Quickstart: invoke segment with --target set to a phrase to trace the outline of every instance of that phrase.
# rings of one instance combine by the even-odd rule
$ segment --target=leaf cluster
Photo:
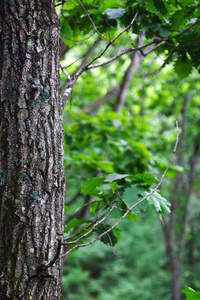
[[[112,247],[117,243],[120,238],[120,233],[116,226],[118,223],[118,219],[126,217],[130,220],[136,221],[138,219],[138,215],[147,209],[148,205],[152,205],[160,216],[170,213],[170,203],[156,191],[150,195],[152,185],[160,182],[151,174],[140,174],[136,175],[120,174],[113,173],[106,176],[88,179],[82,187],[81,191],[84,195],[88,195],[92,197],[91,200],[87,204],[90,208],[90,212],[89,219],[83,220],[74,219],[66,225],[64,232],[69,235],[67,238],[69,247],[72,244],[76,246],[81,240],[81,243],[85,243],[85,239],[94,234],[104,243],[109,245]],[[74,232],[71,238],[70,232]],[[113,221],[115,225],[113,226]]]

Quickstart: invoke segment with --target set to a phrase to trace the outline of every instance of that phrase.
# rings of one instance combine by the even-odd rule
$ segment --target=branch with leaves
[[[135,10],[135,13],[129,25],[124,28],[120,33],[116,35],[113,39],[108,42],[107,37],[98,30],[96,25],[89,13],[80,0],[77,0],[90,21],[95,32],[102,38],[107,42],[103,50],[90,61],[78,68],[76,72],[70,76],[70,80],[68,75],[64,72],[67,78],[68,82],[65,89],[62,100],[63,109],[71,93],[73,88],[73,87],[77,80],[83,72],[87,71],[92,69],[101,67],[111,63],[119,58],[124,55],[133,52],[140,52],[141,56],[145,57],[150,53],[154,51],[164,45],[166,45],[166,49],[171,48],[179,49],[180,48],[187,47],[188,43],[184,44],[184,43],[179,42],[179,37],[180,38],[186,33],[192,30],[194,26],[200,22],[199,18],[195,20],[192,24],[185,29],[182,30],[178,33],[174,35],[169,34],[167,37],[160,36],[153,34],[152,41],[138,47],[134,47],[132,40],[131,33],[132,28],[138,17],[140,12],[139,4]],[[129,37],[131,43],[131,47],[126,47],[122,50],[116,55],[110,58],[103,62],[95,63],[98,59],[102,57],[114,42],[128,30],[130,30]],[[198,42],[194,41],[192,45],[197,45],[198,47]],[[163,11],[167,11],[164,8]],[[139,29],[139,25],[137,24],[137,25]],[[171,41],[171,43],[168,42]]]
[[[114,204],[106,215],[98,222],[93,225],[91,230],[90,230],[82,236],[76,240],[71,242],[69,241],[63,243],[63,245],[65,245],[76,244],[76,245],[61,256],[61,258],[64,257],[77,248],[87,246],[102,238],[102,237],[106,235],[116,227],[132,210],[147,199],[158,190],[166,174],[166,173],[170,166],[172,162],[174,155],[175,155],[178,143],[178,123],[176,120],[176,124],[177,134],[176,141],[172,155],[168,164],[160,180],[154,189],[150,190],[152,191],[148,193],[143,198],[136,203],[129,207],[128,206],[126,202],[122,197],[119,192],[115,187],[115,189],[119,197],[125,205],[127,209],[121,218],[113,225],[108,229],[101,234],[97,236],[97,237],[90,241],[82,244],[78,243],[87,237],[92,233],[94,232],[96,227],[108,218],[112,211],[116,208],[117,208],[117,203],[115,202]],[[108,181],[108,182],[112,183],[112,182],[117,180],[115,176],[114,179],[105,179],[104,182]],[[125,175],[118,175],[122,177],[120,179],[127,177],[129,176]],[[79,234],[78,232],[77,235]]]
[[[157,192],[171,164],[177,149],[178,141],[178,123],[176,120],[176,142],[169,162],[159,182],[153,175],[147,174],[130,175],[126,174],[111,174],[107,176],[92,178],[86,181],[82,188],[82,193],[95,197],[89,204],[95,216],[95,220],[80,220],[81,224],[83,224],[83,228],[75,230],[74,234],[65,238],[63,242],[59,242],[59,253],[61,250],[61,246],[67,246],[68,250],[64,253],[60,255],[57,250],[55,257],[49,262],[45,262],[38,268],[42,269],[49,268],[58,259],[62,259],[77,248],[84,247],[94,243],[98,240],[102,240],[111,247],[114,254],[113,248],[117,241],[117,237],[115,235],[117,225],[120,223],[127,217],[132,220],[137,220],[138,214],[146,210],[147,205],[153,205],[159,215],[168,214],[170,211],[170,203]],[[68,233],[71,229],[76,228],[79,222],[74,219],[72,221],[73,225],[68,223],[64,232]],[[108,224],[111,219],[116,218],[115,211],[121,212],[122,216],[112,225]],[[156,187],[152,189],[151,186],[155,184],[156,182]],[[93,233],[94,234],[98,235],[92,239]],[[90,241],[84,241],[89,238],[92,238]]]

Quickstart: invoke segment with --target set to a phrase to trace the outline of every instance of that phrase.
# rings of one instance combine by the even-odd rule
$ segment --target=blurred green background
[[[171,209],[172,213],[164,218],[164,226],[154,210],[150,208],[135,221],[124,220],[119,226],[121,230],[121,241],[114,248],[115,255],[110,247],[99,242],[71,253],[65,260],[63,276],[63,300],[93,299],[102,300],[140,299],[149,300],[172,299],[173,289],[170,284],[175,280],[179,280],[181,290],[186,285],[200,291],[199,273],[200,269],[200,242],[199,238],[200,226],[200,190],[199,186],[200,176],[199,154],[200,140],[200,79],[198,71],[184,71],[184,64],[180,66],[173,62],[166,64],[168,51],[159,52],[153,51],[145,59],[127,54],[110,64],[97,69],[93,69],[83,73],[73,88],[73,92],[63,112],[65,138],[64,142],[66,175],[66,224],[74,218],[83,219],[90,213],[87,204],[90,199],[80,193],[82,184],[89,178],[113,173],[128,174],[149,173],[160,179],[170,159],[176,139],[175,119],[179,124],[179,146],[172,164],[161,187],[162,195],[172,204]],[[94,33],[83,41],[75,43],[65,39],[66,44],[62,43],[62,63],[72,75],[83,63],[89,61],[103,49],[105,43]],[[128,34],[122,36],[108,50],[99,61],[104,61],[116,54],[121,45],[130,42]],[[119,102],[125,78],[128,82],[128,86],[125,91],[125,97],[119,107]],[[61,72],[61,85],[63,94],[66,86],[66,76]],[[133,43],[138,43],[137,35],[133,34]],[[130,78],[125,77],[134,64]],[[87,57],[86,53],[89,49],[93,49]],[[178,75],[173,71],[179,68]],[[143,42],[147,40],[141,35]],[[181,299],[186,299],[182,293]]]

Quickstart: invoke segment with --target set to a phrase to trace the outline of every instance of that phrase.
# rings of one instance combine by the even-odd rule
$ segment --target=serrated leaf
[[[131,186],[133,187],[126,188],[122,196],[122,197],[124,201],[130,209],[130,207],[131,207],[144,197],[146,192],[144,189],[138,186]],[[140,213],[144,211],[146,211],[147,205],[148,205],[147,200],[142,201],[139,205],[134,208],[133,212],[136,214]]]
[[[155,183],[159,183],[159,182],[153,175],[149,174],[136,174],[138,175],[134,175],[130,176],[132,180],[132,181],[137,182],[142,182],[148,184],[146,185],[151,185]]]
[[[156,210],[159,214],[165,215],[170,213],[171,212],[169,207],[172,205],[163,197],[159,194],[160,193],[155,192],[153,194],[148,197],[148,200],[149,204],[153,204]],[[148,193],[147,191],[146,194]]]
[[[118,180],[126,177],[130,175],[128,174],[122,174],[112,173],[114,174],[109,174],[104,181],[105,182],[109,182],[110,183],[116,180]]]
[[[186,286],[186,289],[181,291],[185,294],[186,294],[187,298],[187,300],[195,300],[193,299],[198,300],[200,300],[200,292],[196,291],[191,288]]]
[[[118,242],[118,238],[115,234],[113,230],[112,230],[107,234],[103,235],[100,240],[102,240],[100,241],[107,245],[113,246]],[[107,225],[104,225],[100,224],[95,230],[95,233],[96,231],[97,235],[100,235],[106,231],[111,227]],[[118,233],[119,235],[119,230]],[[115,231],[116,233],[116,230]]]
[[[88,179],[84,184],[81,189],[81,193],[85,194],[83,195],[97,196],[99,192],[97,189],[98,186],[101,186],[105,179],[105,175],[104,177],[100,177],[92,178]]]
[[[174,65],[174,69],[176,73],[180,79],[183,79],[189,76],[189,75],[192,71],[193,66],[191,61],[188,58],[184,63],[182,59],[178,59],[175,63]]]

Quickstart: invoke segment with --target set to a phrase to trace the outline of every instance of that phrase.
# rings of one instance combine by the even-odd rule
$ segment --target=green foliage
[[[99,178],[101,177],[96,177],[98,178],[92,178],[87,180],[83,186],[82,185],[81,192],[85,195],[95,196],[100,192],[97,189],[97,187],[101,186],[103,184],[105,177]]]
[[[190,99],[187,109],[186,139],[183,148],[183,159],[181,163],[175,160],[169,169],[162,185],[163,194],[157,192],[151,195],[127,214],[123,224],[101,237],[102,243],[82,249],[71,256],[68,262],[67,277],[64,276],[64,285],[68,292],[66,299],[75,300],[81,299],[116,300],[124,298],[135,299],[163,299],[170,300],[168,262],[165,258],[165,245],[161,237],[160,223],[154,216],[151,222],[151,211],[164,215],[170,213],[170,205],[163,195],[168,199],[172,199],[177,174],[189,183],[191,179],[188,175],[194,142],[199,136],[199,77],[195,69],[199,70],[200,63],[199,48],[200,23],[187,30],[199,18],[200,10],[198,2],[193,0],[169,1],[154,0],[148,1],[97,1],[87,0],[82,2],[98,30],[109,40],[113,38],[131,22],[138,10],[138,16],[130,29],[112,44],[97,62],[103,62],[118,54],[120,50],[130,47],[130,36],[134,45],[139,32],[145,33],[143,45],[154,41],[152,47],[157,45],[161,40],[174,36],[144,59],[140,67],[133,75],[123,108],[117,114],[112,111],[117,98],[113,93],[107,102],[102,102],[99,108],[83,114],[84,109],[97,100],[104,100],[107,93],[111,90],[120,87],[125,73],[130,64],[130,55],[124,55],[110,65],[84,72],[73,89],[72,108],[66,107],[64,111],[65,131],[65,158],[67,190],[67,205],[72,203],[71,210],[67,210],[65,234],[67,238],[77,233],[74,241],[90,231],[94,222],[98,222],[100,217],[105,216],[116,203],[119,210],[114,209],[106,220],[94,229],[91,235],[78,242],[82,243],[89,242],[111,228],[123,215],[125,210],[144,198],[157,184],[167,165],[176,138],[175,119],[179,121],[179,138],[181,133],[183,105],[186,95]],[[95,51],[91,56],[89,61],[102,52],[107,42],[96,33],[91,22],[76,0],[64,5],[64,10],[61,19],[62,38],[71,49],[63,63],[70,74],[74,73],[80,66],[88,50],[98,38],[102,39]],[[183,282],[187,282],[196,289],[199,289],[198,275],[200,267],[199,262],[199,244],[198,240],[199,226],[199,168],[195,179],[190,208],[192,221],[188,224],[186,232],[186,248],[182,276]],[[175,240],[178,240],[187,197],[183,188],[178,196],[179,201],[175,223]],[[119,248],[124,257],[118,261],[112,253],[112,245],[118,254]],[[145,220],[148,225],[142,230]],[[64,86],[64,75],[60,75]],[[118,243],[121,234],[123,242]],[[116,193],[116,187],[122,198]],[[80,274],[80,282],[76,280]],[[137,221],[131,224],[130,220]],[[163,220],[168,220],[166,215]]]
[[[113,247],[117,243],[120,238],[119,230],[115,228],[118,224],[118,220],[120,217],[124,218],[126,217],[130,220],[137,221],[138,215],[146,210],[149,204],[153,205],[158,214],[168,214],[170,211],[169,207],[170,203],[158,193],[155,191],[151,194],[151,186],[158,182],[154,176],[149,174],[127,175],[129,174],[123,175],[114,173],[107,176],[92,178],[87,180],[81,188],[81,192],[85,195],[92,196],[91,200],[86,203],[90,208],[91,215],[88,216],[88,220],[83,220],[74,219],[67,223],[65,227],[64,233],[68,233],[72,230],[73,234],[72,239],[74,245],[78,244],[81,237],[81,243],[85,243],[85,239],[88,239],[94,232],[99,237],[102,242]],[[115,225],[110,225],[111,219],[117,219]],[[89,223],[92,226],[85,226]],[[102,221],[98,222],[96,221],[102,219]],[[87,234],[89,229],[91,232]],[[75,232],[75,240],[73,237]],[[67,238],[70,239],[70,234]]]
[[[137,35],[140,32],[145,32],[146,39],[159,40],[170,38],[167,43],[157,49],[157,53],[166,55],[165,64],[169,63],[169,58],[172,52],[174,57],[176,57],[175,71],[181,79],[187,77],[191,72],[193,67],[199,69],[199,42],[200,22],[193,26],[190,30],[186,30],[189,26],[195,23],[199,17],[199,6],[196,0],[169,1],[157,0],[146,1],[140,0],[124,1],[126,0],[104,1],[94,1],[88,0],[83,3],[84,7],[87,11],[93,21],[92,23],[83,9],[75,0],[64,4],[61,17],[61,30],[63,41],[71,47],[75,43],[79,42],[85,39],[91,39],[91,36],[96,35],[93,24],[94,24],[100,33],[108,40],[119,33],[119,28],[123,29],[130,24],[137,11],[138,13],[137,19],[132,25],[132,32]],[[126,44],[122,43],[121,37],[119,41],[123,44],[124,48],[128,47],[130,40],[127,38]],[[180,71],[181,65],[184,70],[182,76]],[[187,63],[183,57],[184,51],[184,57],[188,57]]]
[[[185,294],[186,294],[188,300],[200,299],[200,292],[198,292],[189,287],[185,286],[187,287],[183,290],[181,291]]]
[[[70,254],[64,266],[63,287],[63,299],[75,300],[84,299],[93,300],[91,299],[103,300],[120,300],[124,298],[129,300],[138,299],[152,300],[152,293],[155,300],[169,300],[169,280],[165,266],[164,252],[162,234],[160,229],[159,219],[155,217],[155,212],[149,206],[148,213],[141,215],[137,222],[131,225],[128,219],[120,224],[121,234],[121,242],[116,244],[114,248],[116,253],[120,258],[114,255],[111,248],[97,241],[96,243],[88,247],[79,249],[79,251]]]

